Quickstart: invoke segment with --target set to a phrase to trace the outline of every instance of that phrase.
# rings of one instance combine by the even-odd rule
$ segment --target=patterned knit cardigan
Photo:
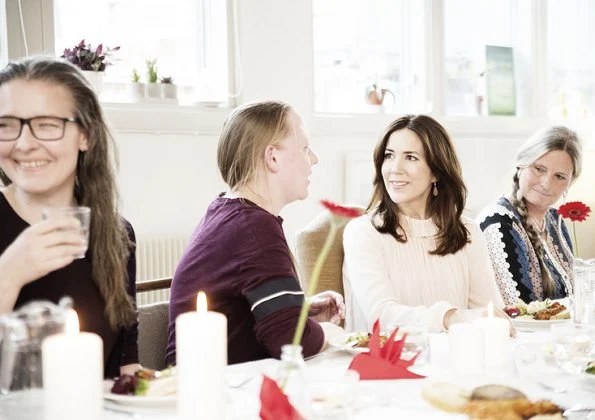
[[[506,305],[513,305],[519,298],[526,302],[545,299],[547,297],[554,299],[562,298],[572,293],[573,279],[573,258],[572,244],[565,224],[558,215],[556,210],[552,208],[546,213],[545,220],[546,238],[542,244],[548,249],[544,257],[545,265],[555,283],[555,289],[552,296],[545,296],[543,288],[538,259],[527,233],[521,223],[521,218],[517,210],[505,197],[500,197],[496,203],[484,209],[479,215],[477,220],[486,238],[498,286]]]

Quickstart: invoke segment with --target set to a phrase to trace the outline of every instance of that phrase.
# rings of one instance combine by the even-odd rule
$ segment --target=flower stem
[[[574,222],[572,223],[573,227],[573,236],[575,247],[575,255],[578,259],[579,257],[579,246],[576,234],[576,222]]]
[[[322,249],[313,268],[305,298],[304,304],[302,306],[292,343],[294,345],[300,345],[310,306],[308,300],[313,294],[316,289],[319,278],[322,268],[330,250],[337,231],[337,223],[333,220],[328,234]]]

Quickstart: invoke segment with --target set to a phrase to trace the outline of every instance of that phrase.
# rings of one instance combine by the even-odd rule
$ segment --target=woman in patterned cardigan
[[[519,298],[526,302],[548,298],[561,298],[571,293],[573,284],[572,269],[573,256],[571,243],[566,226],[552,206],[562,197],[566,195],[570,186],[581,173],[582,150],[577,134],[567,128],[558,126],[542,129],[535,134],[518,150],[511,194],[499,198],[497,202],[484,209],[478,217],[481,229],[486,237],[496,279],[505,303],[512,306]]]

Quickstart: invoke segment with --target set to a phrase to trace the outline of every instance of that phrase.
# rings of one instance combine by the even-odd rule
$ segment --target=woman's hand
[[[3,277],[9,279],[20,288],[27,284],[44,276],[51,272],[64,267],[73,262],[75,256],[84,253],[86,246],[85,242],[80,233],[80,222],[74,218],[59,218],[61,219],[45,220],[26,228],[5,251],[0,257],[0,266],[2,270]]]
[[[330,322],[334,324],[339,324],[341,320],[345,318],[345,306],[343,298],[339,293],[332,291],[325,291],[309,298],[310,310],[308,316],[319,322]]]
[[[447,330],[452,325],[456,323],[467,322],[471,322],[478,318],[487,317],[487,312],[486,308],[479,308],[475,309],[452,309],[447,312],[444,317],[444,325]],[[501,309],[494,307],[494,316],[506,319],[509,323],[509,328],[510,336],[515,337],[516,335],[516,330],[509,316]]]

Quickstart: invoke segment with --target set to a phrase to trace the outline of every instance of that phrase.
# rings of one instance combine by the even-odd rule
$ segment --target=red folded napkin
[[[394,339],[398,331],[398,327],[394,330],[383,346],[380,343],[380,325],[378,319],[374,324],[372,334],[369,341],[369,352],[357,355],[352,361],[349,368],[357,371],[360,375],[360,379],[416,379],[425,377],[409,371],[408,368],[412,365],[419,354],[417,354],[410,360],[406,360],[400,359],[405,342],[406,334],[399,340]]]
[[[305,420],[290,403],[288,398],[279,387],[276,381],[264,375],[261,387],[260,394],[261,407],[260,412],[260,418],[263,420]]]

